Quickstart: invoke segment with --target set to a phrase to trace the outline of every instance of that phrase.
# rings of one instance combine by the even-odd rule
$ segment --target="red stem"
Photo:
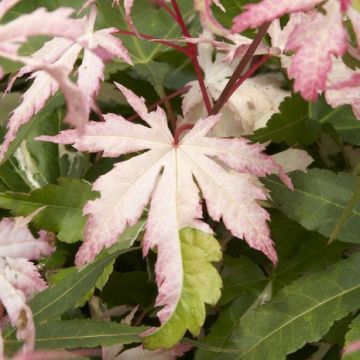
[[[246,67],[251,60],[257,48],[266,34],[269,27],[271,23],[266,23],[260,27],[258,32],[255,37],[252,43],[251,43],[244,56],[235,70],[214,106],[211,113],[213,115],[218,114],[228,99],[230,94],[232,94],[233,89],[243,72]]]
[[[245,72],[245,74],[240,77],[229,94],[227,100],[226,98],[226,102],[230,99],[233,94],[242,84],[245,81],[253,75],[263,64],[269,60],[270,56],[271,55],[266,55],[264,56],[263,56],[256,62],[252,65],[250,69]]]
[[[156,38],[146,34],[140,33],[136,33],[132,31],[117,29],[116,33],[117,33],[125,35],[129,35],[138,37],[160,43],[175,49],[185,54],[186,56],[191,57],[191,54],[190,54],[188,49],[175,44],[169,41],[164,40]]]
[[[165,9],[163,10],[166,10],[173,19],[177,22],[177,18],[176,15],[170,7],[164,2],[160,5]]]
[[[165,97],[161,98],[160,100],[149,106],[148,110],[152,110],[156,109],[157,106],[162,104],[166,101],[168,101],[178,96],[187,92],[190,88],[190,86],[185,86],[181,88],[170,94]],[[136,120],[139,116],[138,114],[135,114],[133,115],[127,119],[128,121],[132,121]]]
[[[177,146],[179,144],[180,136],[184,131],[192,129],[194,126],[194,124],[185,124],[176,129],[174,136],[174,145]]]
[[[212,108],[212,104],[209,96],[207,91],[203,76],[197,57],[197,52],[196,45],[191,43],[187,43],[188,52],[190,53],[189,57],[193,65],[199,84],[202,94],[207,111],[210,114]],[[176,1],[177,0],[171,0],[172,5],[174,9],[176,15],[177,21],[181,29],[184,36],[191,39],[191,35],[188,30],[180,10]]]

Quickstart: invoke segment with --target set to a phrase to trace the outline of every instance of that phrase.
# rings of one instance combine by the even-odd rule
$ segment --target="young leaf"
[[[220,246],[216,239],[210,235],[190,228],[185,228],[180,231],[181,252],[182,257],[183,275],[181,293],[175,305],[175,309],[171,311],[170,317],[162,310],[158,315],[160,319],[165,318],[166,320],[159,329],[152,329],[144,340],[144,346],[150,349],[155,349],[161,347],[170,348],[180,340],[184,335],[187,329],[195,336],[199,334],[201,327],[205,320],[205,303],[215,305],[220,296],[220,289],[222,285],[221,279],[215,268],[211,264],[211,262],[220,261],[222,256]],[[162,305],[163,298],[171,294],[161,293],[157,300],[157,305]],[[159,284],[159,272],[156,277]]]
[[[356,360],[359,358],[360,352],[360,315],[359,315],[351,322],[350,329],[346,335],[345,340],[344,356],[343,357],[344,360]]]
[[[319,340],[328,330],[335,321],[342,318],[348,313],[359,308],[358,298],[360,294],[360,277],[351,275],[360,271],[360,255],[356,254],[350,258],[336,263],[331,269],[304,277],[283,288],[270,302],[247,314],[235,328],[222,354],[218,354],[214,359],[229,360],[243,360],[260,358],[264,360],[275,360],[284,358],[288,354],[302,347],[305,343]],[[226,349],[231,349],[231,353],[225,353]]]
[[[41,207],[45,207],[41,212],[34,217],[33,222],[38,228],[56,232],[59,240],[70,243],[80,240],[83,236],[83,228],[85,224],[85,219],[82,214],[82,209],[85,203],[90,199],[94,199],[97,195],[92,192],[89,184],[80,180],[68,178],[60,178],[57,185],[48,185],[42,188],[34,190],[28,194],[20,193],[0,193],[0,206],[10,210],[17,215],[25,216],[30,214],[37,209]]]
[[[356,177],[349,174],[343,173],[336,174],[327,170],[311,169],[306,174],[302,172],[296,172],[291,175],[294,185],[294,191],[290,191],[274,178],[270,178],[263,181],[271,191],[271,196],[273,200],[288,217],[297,221],[308,230],[315,230],[326,236],[330,236],[338,220],[347,207],[355,187]],[[342,228],[337,238],[343,241],[355,243],[360,243],[360,238],[358,229],[360,224],[360,203],[357,203],[353,208],[347,222]]]

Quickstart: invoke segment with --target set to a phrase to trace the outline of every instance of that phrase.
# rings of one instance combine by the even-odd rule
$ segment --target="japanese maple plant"
[[[360,102],[360,0],[76,0],[0,0],[0,57],[2,93],[0,124],[0,359],[45,359],[168,360],[180,358],[202,360],[356,359],[360,358]]]

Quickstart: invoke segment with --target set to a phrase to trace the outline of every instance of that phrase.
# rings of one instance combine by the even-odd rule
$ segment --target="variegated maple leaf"
[[[29,260],[35,260],[51,253],[52,249],[48,242],[44,232],[39,233],[40,237],[35,239],[25,224],[19,224],[13,219],[3,219],[0,223],[0,305],[4,306],[7,312],[10,321],[12,325],[17,327],[17,336],[19,340],[24,340],[23,351],[28,351],[33,349],[35,340],[35,330],[31,311],[26,302],[34,293],[45,289],[46,285],[40,276],[36,268]],[[3,349],[3,343],[0,335],[0,356],[2,359]]]
[[[87,203],[83,213],[88,215],[84,242],[76,256],[76,264],[80,266],[90,261],[104,248],[113,244],[128,225],[135,224],[140,218],[145,207],[150,203],[143,246],[144,256],[151,249],[157,248],[156,278],[159,290],[156,305],[163,307],[158,315],[164,328],[170,331],[166,326],[175,322],[173,315],[176,310],[185,312],[176,327],[167,326],[176,333],[172,337],[163,333],[165,347],[171,347],[182,337],[188,327],[195,335],[200,329],[198,323],[204,320],[205,312],[203,302],[214,303],[218,299],[221,281],[213,267],[206,262],[219,260],[220,249],[215,240],[207,239],[205,235],[195,237],[200,245],[195,250],[192,238],[185,230],[190,227],[211,233],[209,226],[202,221],[201,192],[210,216],[216,221],[222,220],[229,231],[236,237],[245,239],[250,246],[261,251],[275,263],[277,259],[267,223],[270,215],[260,206],[259,201],[267,199],[267,190],[257,181],[257,177],[279,172],[284,182],[291,186],[289,179],[272,159],[264,153],[261,145],[251,144],[243,138],[225,139],[205,136],[220,121],[220,116],[212,116],[199,120],[191,130],[180,139],[173,137],[168,127],[165,114],[161,108],[149,113],[143,100],[121,85],[117,84],[129,103],[147,125],[134,124],[115,114],[104,115],[105,122],[91,122],[86,126],[84,135],[80,136],[75,130],[62,131],[58,136],[41,136],[40,140],[73,145],[77,150],[95,152],[103,151],[104,157],[116,157],[126,153],[144,152],[126,161],[120,162],[109,172],[95,182],[93,189],[100,192],[101,198]],[[198,299],[195,308],[201,306],[196,315],[191,313],[191,308],[178,308],[183,293],[184,270],[193,271],[192,262],[183,256],[183,251],[198,257],[198,264],[206,268],[204,274],[212,273],[212,280],[199,280],[199,289],[194,288],[194,294],[208,281],[210,288],[206,287],[191,299]],[[211,281],[217,284],[217,291],[211,289]],[[195,284],[190,282],[190,289]]]
[[[289,54],[294,51],[293,57],[282,56],[282,64],[287,68],[289,77],[295,80],[294,87],[295,91],[299,91],[306,100],[315,101],[319,93],[325,90],[327,86],[327,81],[332,68],[332,60],[333,56],[342,57],[349,47],[348,40],[349,36],[343,23],[344,17],[347,13],[351,21],[359,44],[360,34],[360,15],[349,0],[329,0],[325,1],[317,0],[284,0],[280,1],[274,0],[264,0],[256,4],[250,4],[245,7],[245,11],[234,20],[233,31],[242,31],[250,27],[254,28],[278,18],[287,13],[293,13],[288,24],[284,29],[280,38],[275,38],[274,28],[270,31],[274,42]],[[316,9],[317,5],[321,6],[320,10]]]
[[[321,87],[324,91],[326,100],[333,108],[346,104],[352,105],[355,116],[360,120],[360,72],[350,68],[343,62],[342,58],[331,56],[317,65],[321,72],[327,67],[331,69],[321,81]],[[319,16],[314,13],[301,13],[291,14],[289,21],[284,28],[281,28],[279,20],[275,20],[270,27],[269,33],[272,41],[272,45],[280,50],[280,56],[283,67],[289,70],[289,75],[293,66],[298,60],[297,56],[301,54],[292,55],[286,51],[286,47],[290,34],[302,29],[308,23],[312,23],[314,16]],[[317,96],[317,83],[321,79],[317,79],[312,66],[305,66],[307,76],[302,77],[298,83],[310,82],[315,86],[312,87],[313,95]],[[325,87],[323,87],[322,82],[325,78]],[[330,21],[329,26],[335,26]],[[315,81],[309,81],[309,77]]]
[[[130,64],[131,60],[126,49],[122,44],[120,40],[111,34],[117,29],[109,28],[93,31],[96,18],[96,9],[93,5],[89,16],[85,20],[85,33],[75,42],[69,39],[56,37],[46,43],[41,49],[34,53],[26,66],[22,68],[10,83],[10,87],[15,79],[28,73],[34,72],[31,77],[34,78],[34,82],[22,96],[22,103],[13,112],[7,124],[8,130],[0,150],[0,161],[5,154],[11,142],[15,137],[21,125],[27,122],[44,107],[47,100],[56,93],[59,87],[63,90],[69,109],[65,121],[78,128],[82,128],[87,121],[94,99],[98,93],[104,74],[104,61],[117,57]],[[74,85],[68,78],[83,47],[81,43],[86,44],[82,62],[78,69],[78,86]],[[43,64],[43,71],[38,71],[38,63]]]
[[[75,40],[79,38],[84,32],[82,21],[70,18],[74,9],[66,8],[59,8],[55,11],[49,12],[42,8],[40,8],[31,13],[20,16],[15,19],[0,26],[0,56],[7,59],[24,63],[36,70],[42,70],[46,72],[48,77],[52,79],[63,92],[68,105],[69,117],[73,118],[73,124],[79,124],[82,120],[77,118],[81,115],[83,100],[80,91],[69,80],[64,66],[55,66],[50,68],[46,62],[41,60],[18,55],[18,51],[22,44],[26,42],[29,37],[37,35],[56,36],[61,36],[68,39]],[[8,0],[3,0],[0,5],[0,17],[4,16],[5,13],[20,1]],[[7,147],[14,133],[14,126],[10,127],[0,153],[0,159],[2,158]],[[27,98],[24,103],[28,106],[23,116],[27,116],[26,112],[32,114],[36,109],[37,103],[29,104]],[[19,126],[26,121],[18,118]]]
[[[354,71],[344,64],[342,60],[334,58],[332,64],[332,70],[329,75],[325,97],[328,104],[335,108],[342,105],[347,104],[351,105],[355,115],[360,121],[360,71]]]

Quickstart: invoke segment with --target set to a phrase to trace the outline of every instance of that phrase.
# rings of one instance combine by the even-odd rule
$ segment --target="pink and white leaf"
[[[336,107],[347,104],[352,106],[353,111],[356,117],[360,120],[360,71],[355,71],[346,66],[340,59],[333,59],[333,68],[329,76],[327,84],[328,85],[325,94],[326,99],[329,104],[330,105],[335,108]]]
[[[263,0],[255,4],[247,4],[245,7],[245,11],[234,19],[232,30],[235,32],[241,32],[249,28],[255,28],[261,25],[276,19],[286,14],[302,11],[306,11],[312,9],[318,4],[322,2],[322,0],[281,0],[283,1],[275,0]]]
[[[112,114],[106,116],[106,121],[100,124],[91,122],[87,125],[83,137],[71,129],[53,137],[43,137],[39,139],[69,144],[73,143],[76,148],[92,152],[105,151],[106,155],[117,156],[131,152],[148,150],[116,165],[113,169],[95,182],[93,189],[100,192],[101,197],[86,204],[84,214],[88,215],[84,242],[77,255],[76,262],[80,266],[92,260],[102,249],[114,244],[127,226],[135,224],[140,218],[145,207],[149,204],[149,209],[143,245],[144,256],[151,249],[157,249],[156,277],[159,293],[155,304],[162,307],[158,315],[162,324],[166,323],[172,315],[181,296],[183,277],[183,267],[179,231],[187,226],[211,232],[209,226],[202,221],[201,192],[211,217],[216,221],[222,220],[233,235],[246,240],[250,246],[263,252],[275,263],[276,257],[267,222],[269,215],[259,204],[259,200],[265,200],[268,192],[259,184],[256,175],[261,176],[272,173],[281,172],[281,168],[269,157],[262,152],[263,148],[258,145],[250,145],[246,140],[206,137],[207,133],[220,121],[218,116],[203,119],[176,144],[169,130],[164,112],[159,110],[151,112],[147,111],[144,100],[119,84],[118,85],[130,104],[148,125],[132,124],[123,119]],[[234,155],[226,158],[225,153]],[[284,180],[288,180],[282,172]],[[172,262],[168,261],[170,255]]]
[[[45,282],[41,279],[40,275],[34,265],[26,259],[22,258],[13,259],[9,257],[0,257],[0,301],[6,309],[11,324],[17,328],[17,338],[24,341],[23,352],[30,351],[33,349],[35,340],[35,329],[31,311],[26,302],[35,292],[42,291],[46,288]]]
[[[286,150],[271,156],[274,161],[281,166],[284,171],[289,172],[295,171],[297,170],[306,171],[309,166],[314,160],[306,151],[299,149],[290,148]]]
[[[342,23],[342,14],[339,2],[335,0],[331,0],[325,4],[326,15],[319,12],[314,12],[309,15],[307,19],[297,26],[291,34],[286,45],[286,49],[290,51],[296,51],[296,53],[292,58],[292,62],[288,70],[289,77],[295,79],[294,90],[299,91],[306,100],[315,101],[319,92],[325,90],[328,76],[332,66],[332,55],[340,57],[346,52],[347,46],[347,34]]]
[[[201,23],[204,28],[209,30],[213,33],[217,35],[224,36],[230,33],[230,30],[222,26],[215,18],[212,12],[211,7],[212,3],[216,4],[222,11],[226,10],[224,8],[218,0],[195,0],[194,5],[195,9],[199,12],[200,18]]]
[[[7,124],[7,132],[0,149],[0,160],[3,158],[10,144],[14,139],[20,127],[27,122],[43,108],[47,100],[57,92],[60,86],[63,91],[68,105],[68,114],[69,122],[77,125],[81,128],[87,120],[87,113],[84,118],[84,113],[86,104],[83,98],[81,91],[68,79],[68,75],[72,69],[72,67],[76,60],[81,49],[80,45],[74,43],[54,64],[48,65],[44,65],[35,58],[28,60],[23,57],[14,57],[29,63],[27,64],[33,68],[42,68],[45,70],[36,72],[33,76],[35,80],[28,90],[22,95],[22,103],[13,112]]]
[[[30,308],[26,304],[26,300],[24,294],[13,286],[9,280],[3,275],[1,269],[0,272],[0,301],[6,309],[11,324],[17,328],[17,338],[24,341],[23,352],[31,351],[34,347],[35,341],[35,328]],[[0,258],[0,268],[1,268],[6,258]],[[4,354],[0,354],[1,357]]]
[[[17,227],[16,219],[4,218],[0,223],[0,256],[5,256],[15,258],[21,257],[22,258],[26,258],[30,260],[35,260],[48,255],[54,250],[50,245],[45,232],[41,231],[39,234],[39,239],[34,237],[26,226]]]
[[[37,35],[58,36],[75,40],[83,33],[83,23],[79,20],[69,18],[73,11],[71,8],[59,8],[51,12],[49,12],[42,8],[40,8],[31,13],[17,17],[16,19],[5,24],[0,27],[0,44],[1,50],[8,43],[16,43],[17,47],[22,43],[26,41],[28,37]]]

